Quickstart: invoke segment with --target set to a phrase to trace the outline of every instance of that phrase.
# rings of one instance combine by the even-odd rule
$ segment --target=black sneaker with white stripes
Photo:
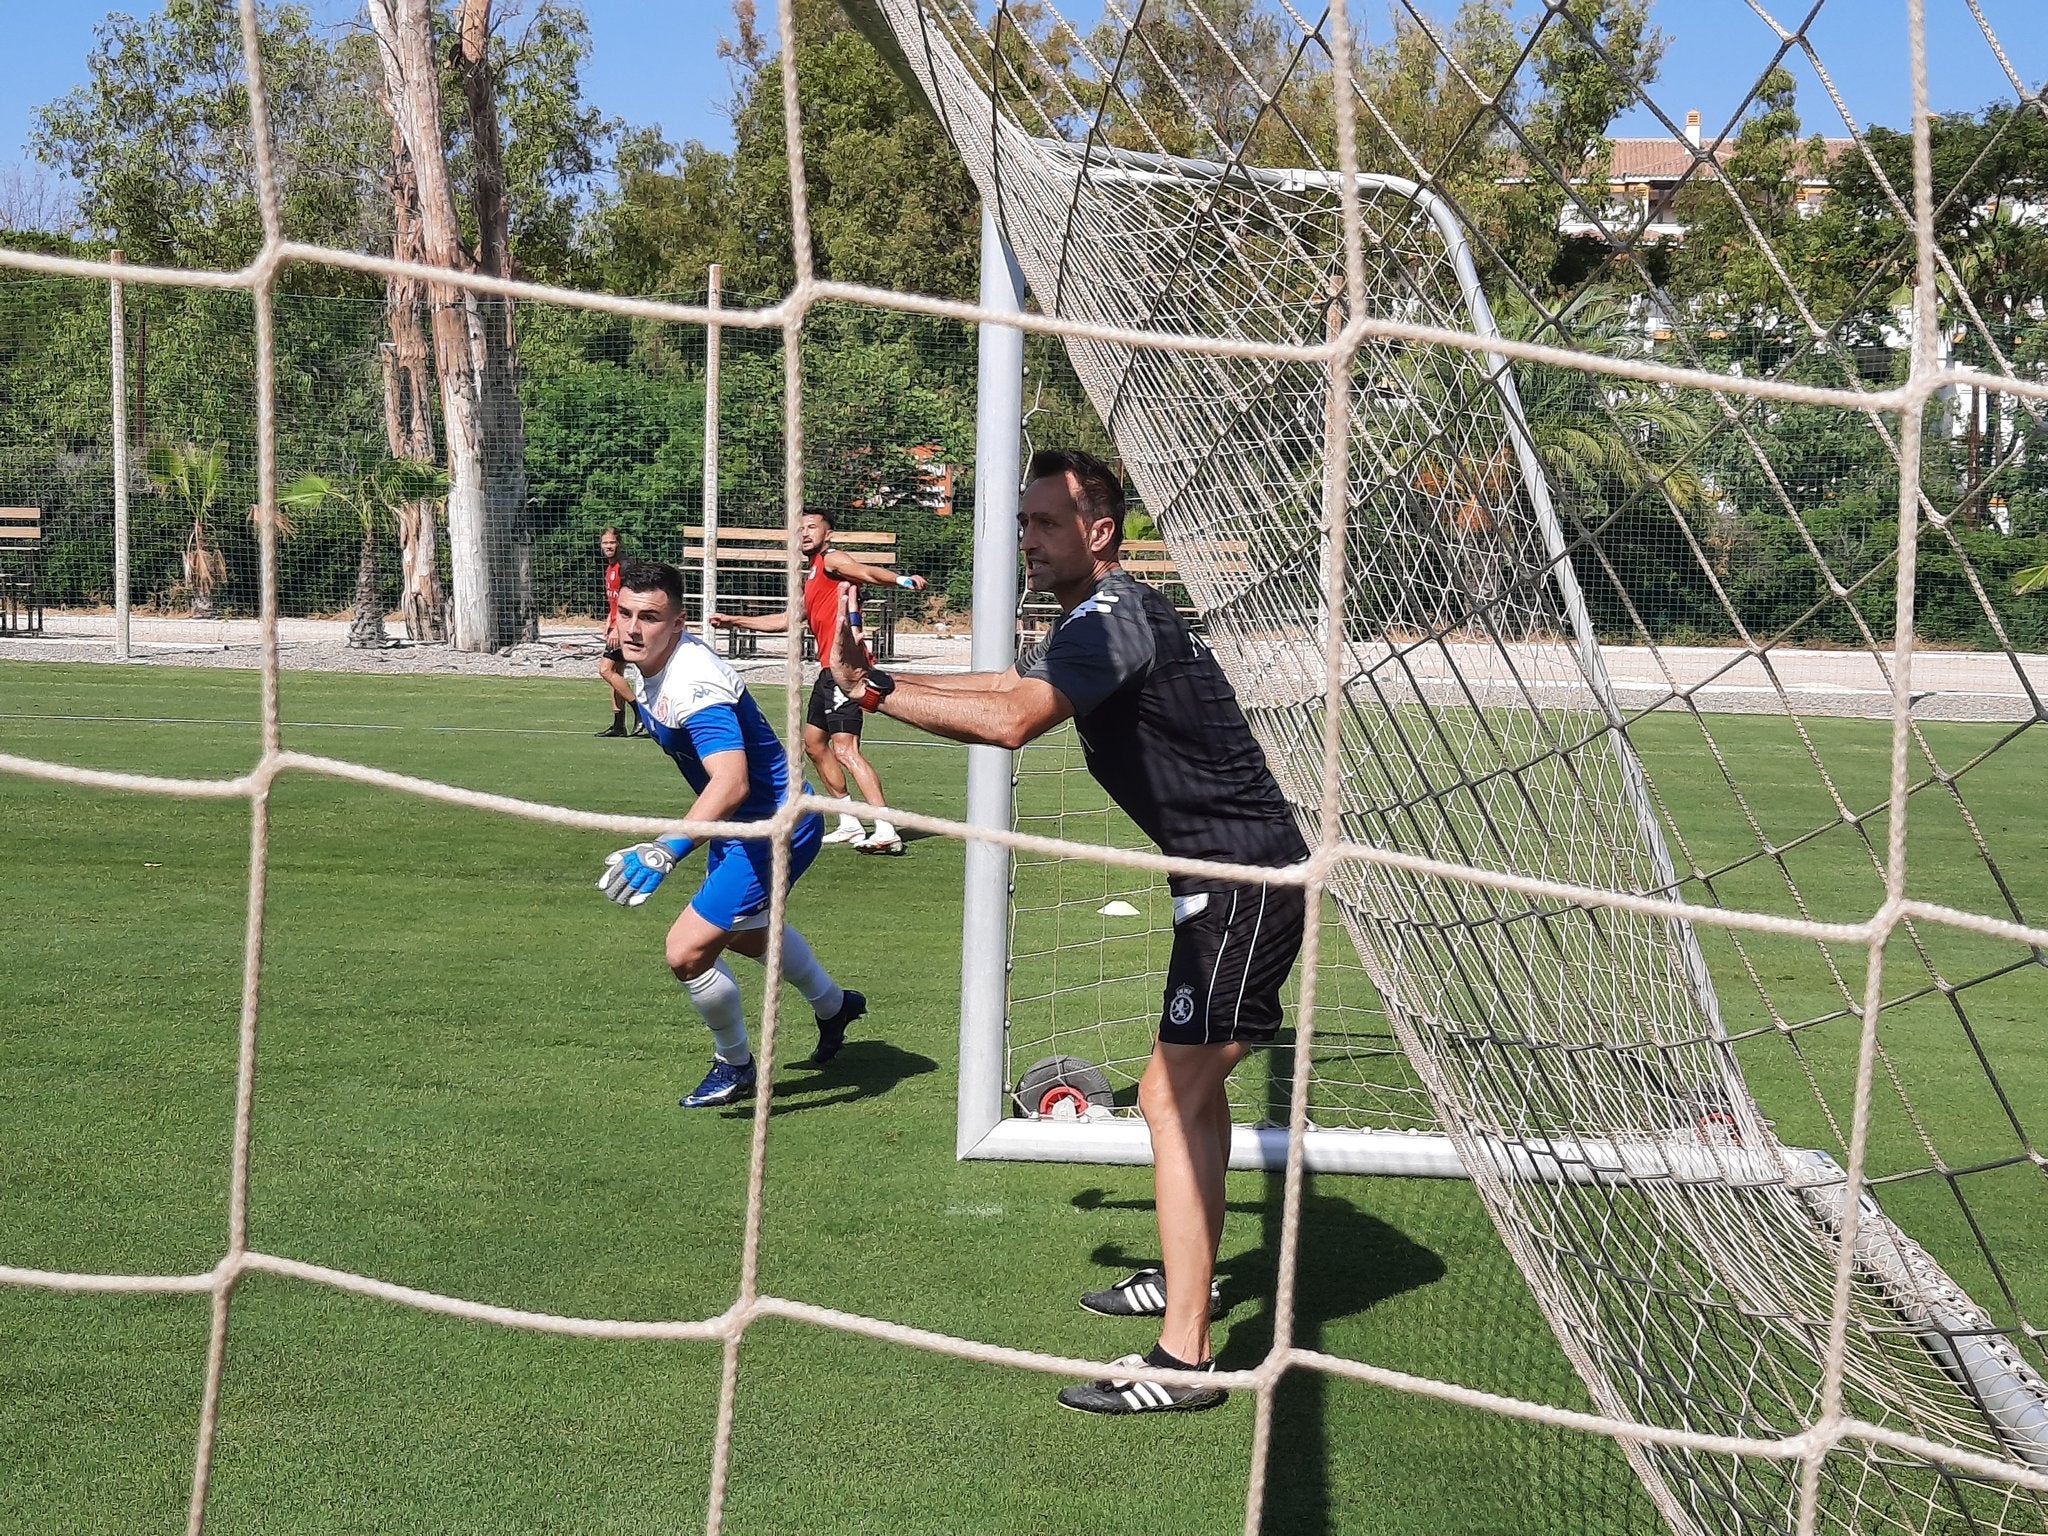
[[[1100,1315],[1116,1317],[1162,1317],[1166,1307],[1166,1285],[1163,1270],[1155,1266],[1141,1269],[1107,1289],[1083,1294],[1079,1302],[1083,1309]],[[1213,1321],[1225,1316],[1228,1308],[1222,1297],[1219,1283],[1213,1280],[1210,1289],[1209,1318]]]
[[[1218,1406],[1227,1400],[1228,1392],[1218,1387],[1170,1385],[1154,1381],[1111,1378],[1068,1387],[1058,1393],[1059,1405],[1076,1411],[1107,1415],[1197,1411]],[[1111,1362],[1113,1366],[1145,1366],[1212,1372],[1216,1369],[1214,1359],[1193,1366],[1175,1359],[1156,1347],[1147,1355],[1130,1355]]]

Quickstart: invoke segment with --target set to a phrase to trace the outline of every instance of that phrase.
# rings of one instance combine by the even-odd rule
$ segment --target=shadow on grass
[[[920,829],[899,828],[896,832],[900,840],[906,847],[914,843],[941,837],[943,834]],[[874,862],[890,862],[896,855],[864,853],[857,846],[850,850]]]
[[[850,1041],[831,1063],[816,1067],[803,1058],[778,1070],[770,1116],[841,1105],[886,1094],[907,1079],[937,1071],[936,1060],[875,1039]],[[753,1104],[742,1102],[725,1111],[726,1118],[752,1119]]]
[[[1325,1326],[1388,1299],[1443,1280],[1448,1272],[1442,1257],[1397,1228],[1360,1210],[1349,1198],[1319,1193],[1316,1176],[1304,1171],[1293,1343],[1300,1348],[1322,1350]],[[1320,1371],[1292,1370],[1276,1390],[1264,1503],[1263,1527],[1295,1536],[1321,1536],[1334,1529],[1329,1469],[1328,1378]],[[1257,1247],[1218,1259],[1217,1275],[1225,1302],[1233,1309],[1256,1302],[1257,1312],[1218,1323],[1217,1359],[1225,1369],[1254,1368],[1270,1352],[1283,1212],[1284,1173],[1268,1173],[1262,1200],[1232,1203],[1228,1210],[1262,1217],[1262,1237]],[[1291,1052],[1266,1052],[1268,1115],[1285,1122]],[[1129,1269],[1157,1263],[1156,1255],[1131,1253],[1115,1243],[1097,1246],[1090,1258],[1108,1268]],[[1153,1209],[1153,1201],[1110,1201],[1096,1188],[1075,1195],[1076,1208]]]
[[[1391,1225],[1361,1211],[1348,1198],[1318,1193],[1313,1174],[1304,1174],[1302,1249],[1297,1281],[1296,1343],[1314,1349],[1322,1325],[1365,1311],[1376,1303],[1442,1279],[1447,1271],[1439,1256]],[[1228,1368],[1248,1368],[1263,1358],[1272,1341],[1271,1304],[1277,1277],[1282,1175],[1268,1175],[1268,1200],[1230,1203],[1230,1212],[1261,1215],[1267,1229],[1258,1247],[1218,1258],[1217,1273],[1224,1300],[1234,1310],[1254,1301],[1261,1306],[1258,1315],[1231,1323],[1218,1359]],[[1107,1268],[1127,1270],[1159,1263],[1156,1253],[1131,1251],[1116,1242],[1093,1249],[1091,1260]],[[1073,1198],[1076,1209],[1153,1210],[1150,1200],[1111,1201],[1098,1190],[1085,1190]]]

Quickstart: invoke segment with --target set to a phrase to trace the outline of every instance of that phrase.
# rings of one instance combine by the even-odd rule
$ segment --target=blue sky
[[[595,46],[587,77],[588,96],[601,108],[636,124],[659,123],[672,140],[694,139],[728,148],[731,130],[719,106],[731,93],[726,71],[714,52],[718,35],[729,28],[729,0],[583,0]],[[1676,121],[1689,107],[1701,110],[1710,134],[1733,114],[1775,48],[1775,37],[1744,0],[1656,0],[1652,16],[1672,40],[1655,93]],[[105,12],[98,0],[7,0],[8,47],[0,52],[0,166],[27,161],[33,109],[81,81],[94,27]],[[1809,32],[1858,122],[1905,126],[1910,100],[1905,44],[1906,0],[1826,0]],[[1931,93],[1936,110],[1970,110],[2013,93],[1961,0],[1928,0]],[[2015,67],[2037,87],[2048,74],[2048,23],[2042,19],[2043,0],[1979,0]],[[1793,61],[1807,130],[1840,134],[1842,124],[1802,62]],[[341,25],[361,15],[353,0],[310,0],[316,16]],[[1375,0],[1352,0],[1369,38],[1384,31],[1385,9]],[[1812,0],[1762,0],[1781,20],[1804,15]],[[1657,132],[1654,120],[1638,112],[1617,125],[1621,132]],[[1094,10],[1093,0],[1068,0],[1070,13]],[[764,23],[772,24],[772,0],[760,0]],[[1535,0],[1517,0],[1518,13],[1541,9]]]

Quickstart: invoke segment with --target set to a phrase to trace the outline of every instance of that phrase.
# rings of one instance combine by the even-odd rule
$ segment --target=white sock
[[[751,1057],[740,992],[735,977],[721,958],[713,968],[682,984],[691,1002],[709,1027],[714,1043],[714,1053],[719,1061],[734,1065],[745,1064]]]
[[[894,840],[900,840],[899,834],[889,821],[878,819],[875,823],[871,840],[877,842],[886,842]]]
[[[838,1013],[844,1001],[844,991],[820,963],[806,940],[793,926],[785,925],[782,937],[782,968],[785,979],[797,987],[810,1003],[817,1017],[829,1018]]]
[[[858,836],[865,836],[865,830],[862,823],[855,817],[841,812],[835,832],[850,832]]]

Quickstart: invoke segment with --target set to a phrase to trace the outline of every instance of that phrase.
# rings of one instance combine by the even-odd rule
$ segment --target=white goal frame
[[[955,1149],[958,1159],[1134,1166],[1152,1161],[1148,1128],[1136,1117],[1028,1118],[1010,1116],[1007,1058],[1011,855],[998,843],[971,839],[965,849],[959,1086]],[[1964,1386],[2022,1461],[2048,1471],[2048,1385],[1998,1333],[1991,1320],[1929,1254],[1865,1195],[1859,1203],[1854,1245],[1858,1265],[1945,1372]],[[1565,1183],[1625,1182],[1644,1177],[1789,1187],[1822,1230],[1840,1231],[1845,1223],[1847,1174],[1830,1155],[1776,1144],[1749,1150],[1665,1137],[1637,1144],[1590,1140],[1535,1145],[1477,1140],[1470,1150],[1495,1178]],[[1014,661],[1024,368],[1021,330],[980,324],[972,667],[999,671]],[[1505,355],[1482,352],[1501,407],[1592,695],[1614,729],[1609,738],[1652,867],[1667,890],[1677,886],[1673,865],[1622,718]],[[1302,1164],[1308,1172],[1470,1180],[1473,1176],[1452,1137],[1440,1132],[1310,1127],[1302,1135]],[[1461,223],[1441,197],[1407,178],[1361,173],[1358,186],[1408,197],[1427,213],[1445,242],[1475,335],[1499,338]],[[970,747],[967,820],[973,827],[1008,833],[1014,815],[1014,753]],[[1230,167],[1097,147],[1096,154],[1132,179],[1191,170],[1301,187],[1337,184],[1334,173]],[[992,209],[983,206],[980,299],[986,310],[1021,314],[1025,298],[1021,273]],[[1286,1126],[1234,1125],[1229,1167],[1281,1172],[1289,1154]],[[1715,990],[1693,930],[1674,919],[1671,932],[1715,1035],[1726,1038]]]
[[[1151,1162],[1149,1136],[1136,1119],[1048,1120],[1010,1117],[1007,1065],[1010,859],[1003,847],[971,841],[966,848],[956,1154],[959,1158],[1133,1165]],[[979,347],[972,668],[1002,671],[1014,658],[1024,365],[1021,331],[984,323],[977,328]],[[1589,687],[1611,726],[1622,719],[1506,358],[1491,350],[1481,355],[1511,431],[1518,464],[1553,565],[1551,578],[1569,620]],[[1468,1177],[1449,1136],[1421,1131],[1311,1128],[1304,1133],[1303,1164],[1310,1172]],[[1439,195],[1408,178],[1365,172],[1357,186],[1407,197],[1427,214],[1443,240],[1475,335],[1500,337],[1459,218]],[[1265,183],[1289,190],[1338,185],[1335,172],[1227,166],[1096,146],[1090,175],[1145,180],[1189,172]],[[1014,754],[997,748],[971,747],[966,818],[970,825],[1008,832],[1014,815]],[[1025,306],[1024,282],[992,209],[983,207],[980,303],[987,310],[1017,313]],[[1609,736],[1623,783],[1654,869],[1667,890],[1678,883],[1638,762],[1620,730]],[[1231,1167],[1277,1171],[1286,1165],[1286,1129],[1237,1125],[1232,1136]],[[1672,934],[1717,1033],[1721,1030],[1716,995],[1692,929],[1673,922]]]

